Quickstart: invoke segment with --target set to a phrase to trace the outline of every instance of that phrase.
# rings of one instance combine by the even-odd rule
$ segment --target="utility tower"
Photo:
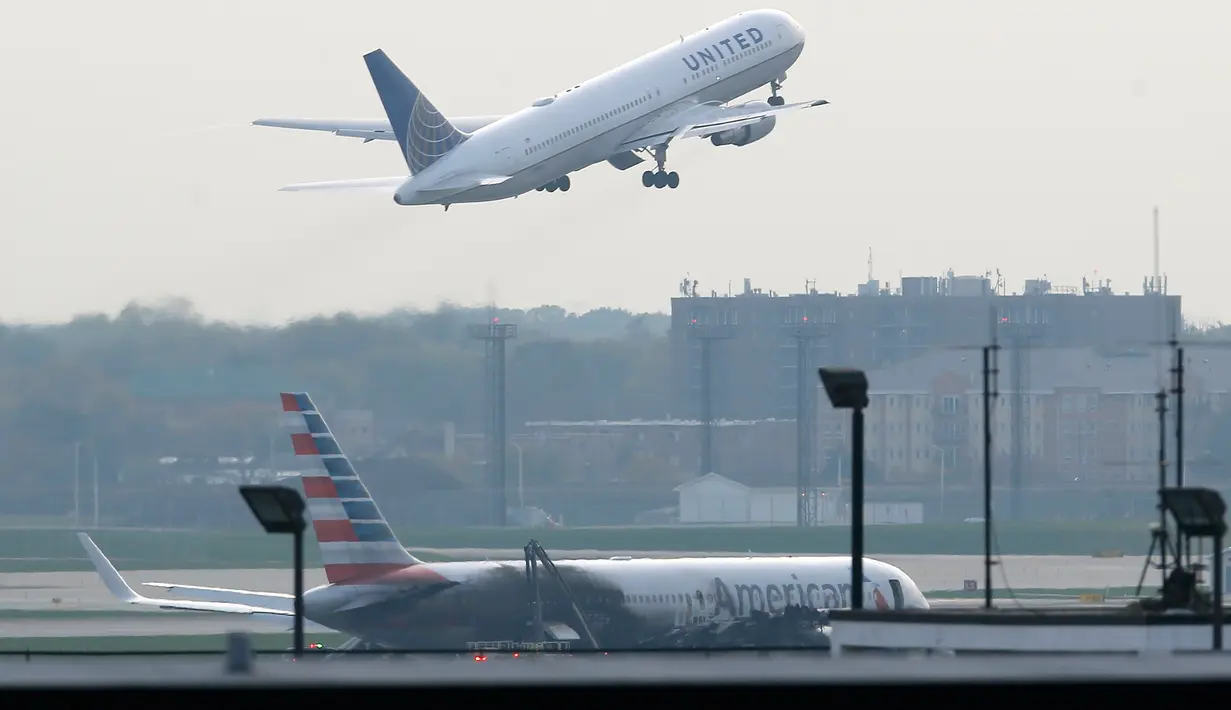
[[[1033,342],[1043,338],[1043,324],[1000,319],[999,329],[1011,354],[1010,361],[1010,473],[1009,477],[1010,497],[1010,519],[1021,520],[1021,502],[1029,457],[1030,427],[1030,350]]]
[[[811,375],[814,371],[812,365],[812,353],[815,348],[815,342],[828,335],[828,328],[822,323],[809,321],[805,315],[802,323],[785,328],[787,332],[796,342],[797,357],[796,406],[797,438],[797,527],[813,527],[816,522],[817,491],[812,482],[815,465],[815,381]]]
[[[700,476],[714,472],[713,445],[713,429],[715,421],[712,392],[713,386],[712,346],[715,341],[729,339],[735,336],[733,325],[705,325],[694,322],[688,325],[688,337],[700,344],[700,380],[699,384],[701,404],[700,417],[703,423],[703,429],[701,445],[701,465]]]
[[[486,420],[485,433],[488,479],[492,495],[492,525],[504,528],[507,524],[507,482],[506,459],[507,442],[506,419],[506,341],[517,338],[517,325],[500,323],[499,318],[493,317],[487,324],[468,326],[468,332],[471,338],[485,342],[485,402]]]

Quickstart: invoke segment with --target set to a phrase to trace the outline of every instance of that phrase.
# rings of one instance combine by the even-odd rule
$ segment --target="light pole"
[[[519,444],[514,441],[509,441],[510,445],[516,449],[518,456],[518,491],[519,515],[522,515],[525,508],[524,495],[523,460],[523,451]]]
[[[98,463],[96,451],[92,451],[93,458],[93,526],[96,530],[99,526],[99,497],[98,474]]]
[[[940,512],[941,522],[944,522],[945,516],[945,454],[944,449],[935,444],[931,444],[931,447],[940,453]]]
[[[79,488],[80,449],[82,441],[76,441],[73,448],[74,454],[74,475],[73,498],[74,526],[79,527],[80,521]]]
[[[304,588],[303,540],[305,525],[305,502],[298,492],[288,487],[272,485],[245,485],[238,487],[241,495],[266,532],[272,534],[289,534],[293,535],[294,555],[294,653],[296,658],[302,658],[304,646],[303,632],[304,610],[303,604]]]
[[[820,368],[819,375],[831,403],[835,409],[852,409],[852,455],[851,469],[852,483],[851,562],[852,586],[851,601],[852,609],[858,610],[863,608],[863,567],[864,533],[863,526],[864,510],[864,410],[869,406],[867,377],[864,371],[851,368]]]

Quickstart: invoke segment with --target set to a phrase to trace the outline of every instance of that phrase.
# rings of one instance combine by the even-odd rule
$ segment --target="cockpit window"
[[[899,610],[904,608],[904,596],[900,580],[891,578],[889,584],[893,598],[894,609]]]

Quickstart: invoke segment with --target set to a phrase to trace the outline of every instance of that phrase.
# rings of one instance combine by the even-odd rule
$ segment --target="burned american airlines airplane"
[[[328,583],[305,592],[304,607],[309,629],[338,631],[355,637],[349,643],[399,650],[462,649],[471,641],[526,639],[529,627],[529,592],[524,561],[421,562],[401,545],[307,393],[282,393],[282,409],[294,431],[291,436],[295,454],[303,460],[302,482]],[[627,648],[670,629],[750,616],[754,611],[776,612],[794,604],[815,609],[851,606],[850,557],[780,557],[562,560],[554,563],[596,640],[602,648]],[[290,627],[293,615],[292,595],[155,582],[146,584],[182,599],[147,598],[131,588],[87,535],[80,533],[82,543],[111,592],[125,602],[171,610],[236,613]],[[929,605],[917,586],[902,570],[880,561],[864,559],[864,608],[925,610]],[[560,585],[548,581],[540,585],[542,620],[549,634],[558,640],[578,639],[571,607]]]

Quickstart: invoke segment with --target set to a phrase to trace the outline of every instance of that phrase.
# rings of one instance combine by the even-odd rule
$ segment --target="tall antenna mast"
[[[868,274],[867,281],[870,283],[873,279],[873,251],[871,247],[869,247],[868,266]]]
[[[1156,205],[1153,209],[1153,276],[1152,295],[1155,299],[1156,317],[1156,361],[1157,378],[1160,389],[1164,387],[1163,343],[1168,339],[1165,331],[1164,300],[1161,295],[1160,252],[1160,241],[1159,210]]]

